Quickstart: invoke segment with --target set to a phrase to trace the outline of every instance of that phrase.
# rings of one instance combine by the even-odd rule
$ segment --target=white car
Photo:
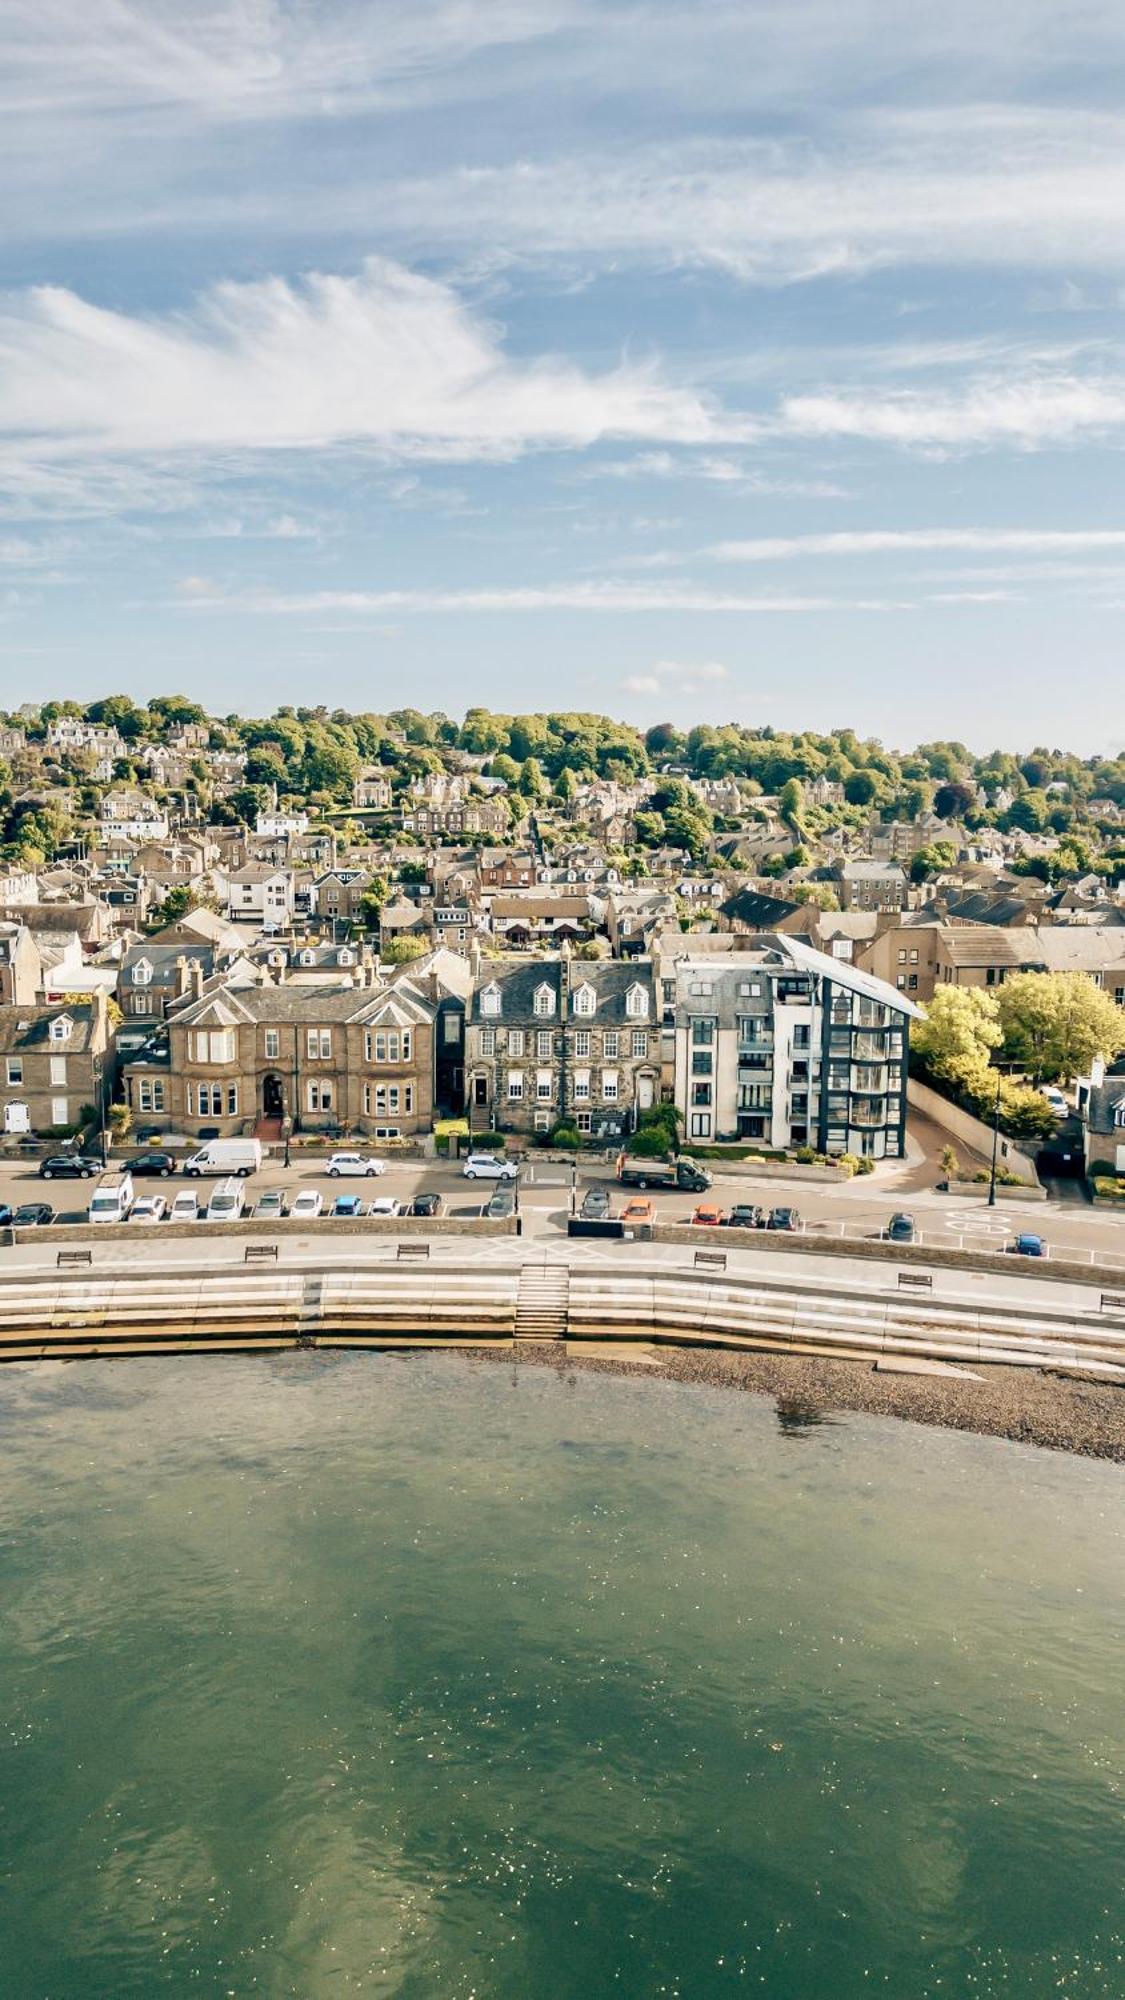
[[[471,1179],[482,1178],[497,1180],[511,1180],[518,1176],[519,1169],[516,1163],[490,1153],[471,1154],[465,1158],[462,1170],[463,1177]]]
[[[380,1197],[372,1200],[368,1207],[367,1212],[368,1216],[386,1216],[391,1217],[398,1216],[402,1211],[402,1203],[395,1197]]]
[[[358,1152],[343,1151],[333,1153],[328,1163],[326,1171],[329,1177],[336,1178],[343,1176],[361,1176],[365,1177],[380,1176],[386,1172],[386,1162],[375,1156],[367,1156]]]
[[[133,1222],[155,1223],[164,1219],[168,1212],[168,1205],[164,1196],[154,1195],[137,1200],[130,1211],[129,1220]]]
[[[323,1208],[323,1198],[320,1191],[313,1189],[299,1191],[290,1208],[290,1218],[296,1220],[315,1218],[321,1215]]]
[[[170,1212],[170,1220],[174,1222],[194,1222],[198,1220],[200,1212],[199,1196],[193,1191],[185,1190],[178,1193],[173,1200]]]
[[[1065,1096],[1055,1085],[1043,1085],[1040,1094],[1054,1113],[1061,1118],[1067,1118],[1070,1114],[1070,1106]]]

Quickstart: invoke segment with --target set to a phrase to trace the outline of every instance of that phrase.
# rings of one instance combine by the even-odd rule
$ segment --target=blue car
[[[1012,1247],[1014,1254],[1030,1257],[1047,1257],[1047,1246],[1045,1240],[1039,1235],[1032,1233],[1020,1233],[1016,1238]]]
[[[360,1217],[364,1214],[364,1205],[362,1199],[356,1194],[340,1194],[335,1198],[330,1212],[333,1217],[352,1219]]]

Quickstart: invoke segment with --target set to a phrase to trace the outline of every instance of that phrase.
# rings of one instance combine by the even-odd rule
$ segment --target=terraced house
[[[560,958],[482,969],[467,1027],[466,1070],[471,1127],[530,1133],[548,1131],[561,1121],[573,1122],[580,1132],[611,1144],[634,1128],[640,1111],[652,1105],[659,1095],[660,1051],[652,973],[649,965],[574,961],[565,952]]]
[[[285,1129],[336,1132],[343,1128],[388,1140],[430,1130],[434,1105],[434,1023],[438,1006],[405,979],[382,989],[346,982],[326,987],[294,983],[248,986],[216,985],[169,1015],[165,1032],[125,1068],[128,1099],[139,1117],[161,1114],[170,1126],[193,1135],[232,1136],[255,1132],[266,1140],[280,1139]]]

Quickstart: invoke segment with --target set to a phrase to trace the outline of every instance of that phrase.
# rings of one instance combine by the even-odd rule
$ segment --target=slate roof
[[[60,1004],[22,1005],[15,1003],[0,1008],[0,1052],[18,1053],[36,1051],[79,1054],[92,1050],[95,1044],[96,1010],[87,1003],[68,1002]],[[51,1022],[65,1015],[73,1022],[71,1036],[64,1042],[52,1042],[50,1035]]]

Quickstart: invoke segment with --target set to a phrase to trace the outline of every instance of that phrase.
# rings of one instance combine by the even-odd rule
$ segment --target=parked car
[[[172,1202],[169,1219],[173,1222],[194,1222],[199,1219],[200,1209],[199,1197],[194,1190],[185,1190],[176,1194]]]
[[[768,1230],[796,1233],[802,1229],[802,1218],[797,1210],[789,1207],[777,1207],[770,1210],[766,1224]]]
[[[339,1151],[332,1154],[326,1170],[329,1177],[354,1176],[371,1177],[380,1176],[386,1172],[386,1162],[378,1157],[365,1155],[355,1151]]]
[[[463,1163],[462,1173],[465,1178],[488,1178],[502,1180],[517,1178],[519,1170],[518,1165],[514,1162],[490,1153],[469,1154]]]
[[[18,1228],[51,1224],[55,1219],[55,1212],[50,1205],[40,1202],[19,1205],[12,1215],[11,1226]]]
[[[382,1216],[393,1217],[402,1213],[404,1205],[396,1198],[388,1196],[373,1198],[366,1212],[372,1216]]]
[[[581,1203],[580,1214],[582,1220],[608,1220],[610,1216],[610,1195],[608,1187],[604,1185],[597,1185],[588,1188]]]
[[[515,1188],[509,1183],[505,1182],[494,1189],[484,1211],[487,1219],[508,1219],[515,1211]]]
[[[111,1224],[126,1221],[134,1203],[134,1191],[131,1173],[126,1169],[121,1172],[109,1172],[103,1175],[91,1196],[88,1209],[88,1218],[91,1223],[104,1223]]]
[[[433,1218],[442,1215],[445,1209],[444,1197],[439,1192],[426,1192],[417,1196],[408,1211],[415,1216]]]
[[[764,1209],[756,1204],[739,1203],[734,1205],[726,1219],[726,1225],[730,1227],[755,1229],[765,1227],[766,1217]]]
[[[318,1189],[304,1189],[299,1192],[292,1203],[290,1210],[290,1219],[298,1220],[319,1217],[323,1209],[323,1198]]]
[[[130,1212],[129,1220],[134,1222],[155,1223],[162,1221],[168,1213],[168,1204],[164,1196],[156,1195],[136,1200]]]
[[[362,1197],[354,1194],[340,1194],[335,1197],[330,1212],[332,1217],[340,1219],[357,1219],[365,1213]]]
[[[1069,1118],[1071,1108],[1069,1103],[1062,1091],[1053,1085],[1045,1085],[1041,1087],[1040,1094],[1055,1114],[1061,1118]]]
[[[10,1226],[12,1222],[14,1212],[10,1204],[4,1203],[0,1203],[0,1227]]]
[[[715,1227],[721,1226],[723,1219],[723,1214],[721,1208],[713,1204],[700,1204],[696,1208],[691,1218],[692,1225]]]
[[[237,1222],[242,1219],[246,1204],[246,1192],[242,1184],[242,1176],[231,1175],[219,1182],[214,1189],[209,1199],[206,1218],[208,1222]]]
[[[887,1241],[911,1243],[915,1240],[916,1230],[914,1218],[911,1214],[904,1212],[896,1212],[891,1216],[884,1233]]]
[[[167,1152],[154,1151],[140,1155],[131,1162],[131,1170],[134,1176],[147,1176],[169,1177],[175,1172],[177,1163],[174,1157]]]
[[[1017,1235],[1011,1248],[1013,1254],[1029,1257],[1044,1258],[1048,1256],[1048,1248],[1045,1239],[1040,1235],[1029,1232],[1022,1232]]]
[[[38,1169],[38,1176],[46,1180],[54,1178],[91,1178],[101,1173],[103,1169],[99,1159],[78,1154],[60,1154],[44,1158]]]
[[[255,1219],[272,1220],[283,1218],[287,1212],[287,1197],[284,1189],[276,1188],[264,1190],[258,1197],[252,1213]]]
[[[640,1197],[628,1200],[622,1211],[621,1220],[626,1225],[652,1224],[655,1220],[655,1208],[651,1199]]]

